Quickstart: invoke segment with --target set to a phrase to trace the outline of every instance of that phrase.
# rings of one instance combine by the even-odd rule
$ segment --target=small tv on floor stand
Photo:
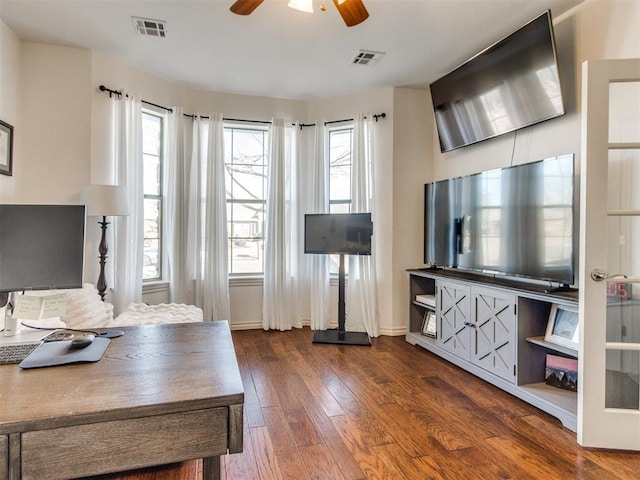
[[[339,254],[340,261],[339,266],[338,317],[338,329],[321,330],[314,332],[312,343],[356,345],[371,346],[370,338],[366,332],[347,332],[345,328],[346,315],[345,300],[345,255],[349,254],[364,255],[371,255],[371,238],[373,230],[370,213],[359,213],[355,214],[305,214],[305,253],[320,254]]]

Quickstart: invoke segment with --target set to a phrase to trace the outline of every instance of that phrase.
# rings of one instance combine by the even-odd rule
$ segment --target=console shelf
[[[578,353],[576,350],[559,345],[546,341],[544,336],[538,336],[534,337],[528,337],[526,340],[531,343],[538,345],[553,351],[558,352],[571,357],[578,358]]]
[[[578,301],[578,291],[545,292],[545,286],[532,285],[522,282],[450,270],[417,269],[408,271],[409,281],[410,309],[406,337],[407,342],[422,347],[559,419],[565,427],[573,431],[577,431],[577,393],[544,384],[546,355],[550,353],[577,358],[578,352],[543,340],[550,311],[553,304],[575,307]],[[435,311],[437,320],[437,336],[433,338],[421,334],[424,315],[427,310]],[[490,340],[473,336],[480,325],[492,326],[487,331],[501,330],[495,341],[495,347]],[[416,295],[435,295],[436,307],[416,301]],[[449,306],[455,304],[455,316],[450,316]]]

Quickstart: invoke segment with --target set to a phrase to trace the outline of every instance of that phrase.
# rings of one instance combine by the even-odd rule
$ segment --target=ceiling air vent
[[[136,30],[138,34],[145,36],[160,37],[164,38],[166,35],[166,22],[161,20],[148,19],[144,18],[132,17],[133,22]]]
[[[359,50],[354,57],[351,64],[367,65],[372,66],[376,64],[385,54],[384,52],[370,51],[363,50]]]

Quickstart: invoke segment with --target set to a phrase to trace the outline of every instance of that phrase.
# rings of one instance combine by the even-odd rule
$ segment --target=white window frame
[[[264,252],[266,213],[266,197],[268,176],[268,155],[269,129],[268,125],[249,125],[242,123],[224,122],[225,138],[228,131],[239,130],[260,132],[263,134],[264,170],[263,189],[264,195],[264,199],[250,198],[230,198],[226,192],[226,200],[228,216],[227,222],[229,226],[228,231],[229,267],[229,278],[235,284],[251,284],[255,283],[255,279],[262,279],[264,276]],[[262,205],[264,224],[258,228],[260,235],[252,235],[244,237],[239,237],[233,236],[233,230],[232,226],[233,218],[233,209],[230,207],[234,204]],[[261,242],[262,265],[260,272],[233,272],[233,255],[234,241],[243,241],[248,240],[254,241],[257,240]],[[229,145],[225,144],[225,150],[230,149],[229,154],[225,153],[225,169],[227,177],[226,182],[233,181],[229,179],[230,169],[227,159],[233,159],[233,140]]]
[[[158,240],[159,244],[158,251],[158,258],[159,266],[158,277],[148,278],[144,278],[144,271],[143,274],[143,284],[149,284],[164,281],[165,245],[164,229],[165,195],[164,175],[166,163],[165,149],[166,127],[166,114],[150,109],[142,108],[142,121],[146,115],[151,116],[161,119],[159,158],[159,191],[157,195],[143,193],[144,200],[152,200],[159,201],[159,225]],[[143,178],[144,176],[144,164],[143,166]],[[143,238],[143,243],[146,239],[147,238]],[[143,146],[145,141],[142,141]],[[143,150],[143,155],[146,154]]]
[[[329,167],[328,172],[329,192],[332,192],[330,187],[332,162],[331,155],[331,137],[334,132],[341,132],[350,131],[350,149],[349,168],[350,166],[349,181],[350,187],[349,194],[349,198],[333,199],[329,198],[329,213],[340,213],[334,211],[331,206],[344,205],[348,205],[347,213],[351,213],[352,200],[351,177],[353,174],[353,157],[354,125],[351,123],[337,126],[327,127],[327,154]],[[329,256],[330,260],[330,273],[332,282],[338,278],[339,255],[333,254]],[[345,273],[348,277],[348,262],[345,262]]]

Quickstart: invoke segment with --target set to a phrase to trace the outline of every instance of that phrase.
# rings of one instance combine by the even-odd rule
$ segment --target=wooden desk
[[[96,363],[24,370],[15,365],[0,365],[0,480],[72,478],[121,471],[203,457],[204,479],[220,478],[220,455],[242,451],[244,393],[228,323],[222,322],[157,325],[125,328],[124,336],[113,339],[102,359]]]

